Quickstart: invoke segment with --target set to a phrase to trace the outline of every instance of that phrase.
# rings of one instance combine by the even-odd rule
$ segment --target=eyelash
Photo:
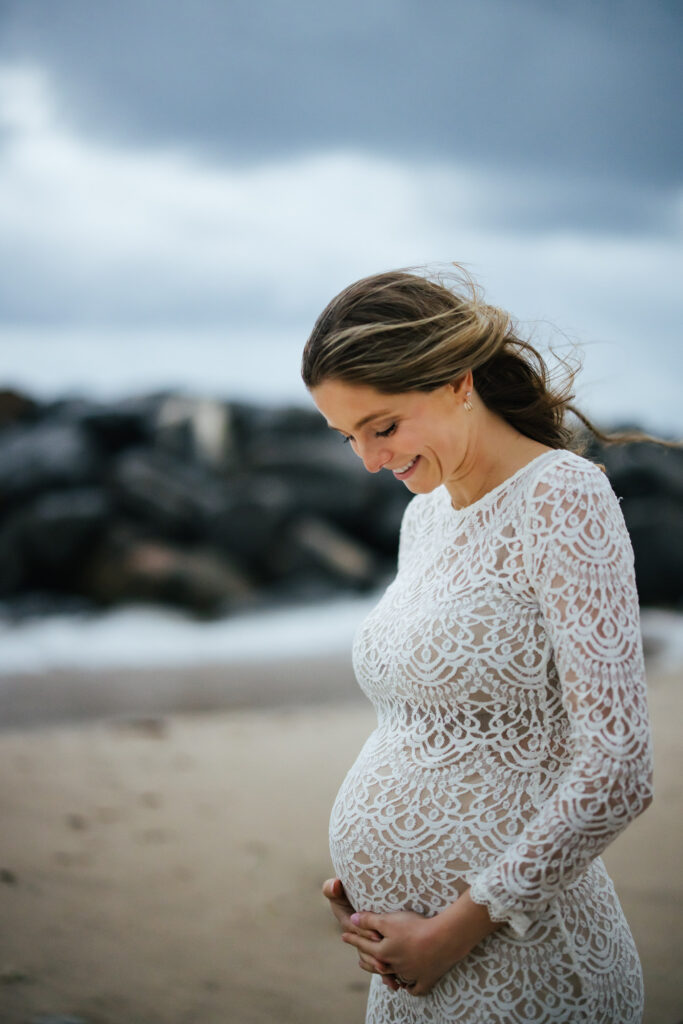
[[[378,431],[375,436],[383,438],[389,437],[396,430],[397,424],[393,422],[386,430],[382,431]],[[343,436],[343,443],[348,443],[352,440],[352,436]]]

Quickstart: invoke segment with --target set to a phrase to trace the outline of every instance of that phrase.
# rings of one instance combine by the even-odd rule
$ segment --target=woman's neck
[[[453,506],[458,510],[477,501],[543,452],[551,448],[521,433],[500,417],[486,410],[482,412],[481,424],[473,443],[472,452],[466,458],[462,470],[456,478],[446,482]]]

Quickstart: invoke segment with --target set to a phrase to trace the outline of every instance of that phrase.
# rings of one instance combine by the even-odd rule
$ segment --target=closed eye
[[[374,434],[377,437],[385,438],[391,436],[397,428],[397,423],[393,422],[389,427],[382,431],[378,431]],[[343,436],[343,443],[348,443],[354,440],[352,435],[347,436]]]

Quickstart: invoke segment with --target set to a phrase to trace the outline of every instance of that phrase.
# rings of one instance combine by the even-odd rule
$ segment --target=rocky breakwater
[[[356,457],[313,409],[275,408],[165,393],[104,404],[72,398],[42,404],[13,391],[0,392],[0,600],[5,610],[18,615],[68,608],[89,608],[133,601],[171,602],[204,617],[286,601],[310,601],[343,591],[363,591],[379,585],[393,573],[401,517],[410,494],[388,474],[367,474]],[[641,602],[683,607],[683,452],[647,444],[592,449],[589,456],[603,462],[619,496],[634,545]]]
[[[370,475],[314,409],[274,408],[164,393],[105,404],[73,398],[42,404],[14,391],[0,392],[0,600],[6,611],[18,615],[136,601],[167,602],[206,616],[285,601],[312,600],[345,591],[364,591],[381,583],[393,570],[401,514],[410,495],[387,474]]]

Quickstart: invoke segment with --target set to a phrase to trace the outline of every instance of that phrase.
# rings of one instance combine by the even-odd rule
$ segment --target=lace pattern
[[[552,451],[539,457],[474,504],[456,513],[444,488],[411,500],[402,525],[397,577],[357,632],[353,661],[359,683],[377,709],[378,724],[341,786],[330,820],[330,846],[336,871],[356,908],[436,914],[470,885],[472,898],[487,905],[492,918],[509,923],[446,975],[429,996],[419,999],[372,984],[367,1020],[437,1022],[608,1021],[621,1024],[640,1019],[642,992],[637,955],[621,908],[597,855],[651,799],[651,750],[632,551],[618,502],[600,469],[570,452]]]

